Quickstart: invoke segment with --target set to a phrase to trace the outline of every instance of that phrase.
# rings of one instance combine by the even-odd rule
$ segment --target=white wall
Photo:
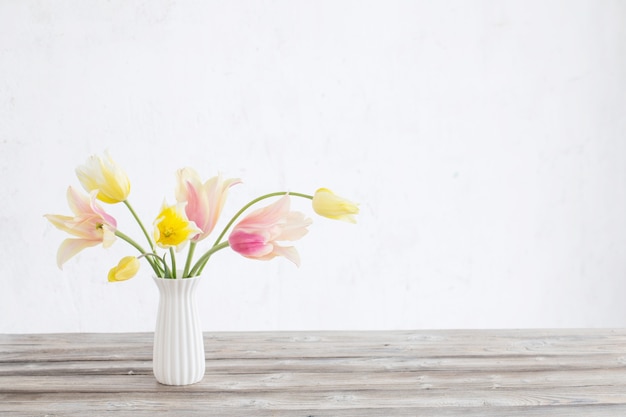
[[[154,326],[157,292],[145,264],[142,275],[124,283],[107,283],[107,270],[132,249],[120,241],[112,249],[88,248],[59,271],[55,264],[56,248],[66,236],[45,221],[43,213],[69,214],[64,192],[69,184],[79,186],[73,170],[90,155],[107,149],[126,169],[132,181],[131,201],[147,223],[151,223],[164,197],[173,200],[174,170],[189,164],[208,177],[220,171],[246,182],[232,191],[225,215],[259,194],[282,189],[310,192],[323,185],[362,203],[358,226],[315,217],[309,234],[297,244],[303,263],[299,269],[283,259],[258,263],[224,250],[212,260],[200,291],[204,330],[448,328],[626,326],[626,38],[626,3],[618,1],[231,1],[72,1],[0,0],[0,112],[1,192],[0,332],[149,331]],[[122,206],[109,207],[124,231],[140,238]],[[296,207],[314,217],[306,202],[298,201]]]

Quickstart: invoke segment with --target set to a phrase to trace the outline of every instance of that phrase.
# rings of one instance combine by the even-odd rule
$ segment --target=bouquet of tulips
[[[176,174],[175,204],[170,205],[164,202],[153,223],[153,233],[149,233],[129,202],[130,182],[126,174],[106,152],[103,156],[92,155],[84,165],[77,167],[76,172],[79,181],[88,194],[84,194],[72,186],[68,188],[67,199],[74,216],[47,214],[46,218],[56,227],[74,236],[63,241],[57,253],[57,263],[60,269],[65,262],[84,249],[102,244],[105,248],[110,247],[118,237],[132,246],[139,254],[135,256],[126,256],[108,273],[108,280],[112,282],[128,280],[137,274],[140,266],[140,259],[145,259],[158,278],[186,278],[200,275],[210,257],[219,250],[230,248],[248,259],[268,260],[281,255],[299,266],[299,254],[294,246],[284,246],[282,242],[294,241],[303,237],[312,221],[302,213],[290,210],[290,198],[294,196],[312,200],[313,210],[321,216],[355,223],[354,217],[359,211],[358,206],[324,188],[318,189],[313,195],[282,191],[266,194],[254,199],[240,209],[229,221],[211,246],[199,256],[195,257],[196,245],[211,234],[219,218],[230,187],[240,183],[240,179],[223,179],[220,174],[203,182],[197,172],[190,167],[179,169]],[[123,203],[139,226],[147,243],[146,248],[119,229],[116,220],[103,209],[97,200],[109,204]],[[261,201],[273,197],[280,197],[274,203],[251,212],[234,224],[247,210]],[[184,265],[181,269],[177,264],[177,254],[187,247]]]

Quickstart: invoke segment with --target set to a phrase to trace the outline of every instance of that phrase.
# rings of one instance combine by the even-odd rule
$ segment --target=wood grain
[[[155,416],[357,416],[361,417],[408,416],[626,416],[626,329],[545,329],[541,330],[430,330],[418,331],[205,333],[207,374],[201,383],[183,387],[162,386],[151,376],[152,333],[109,334],[54,334],[0,335],[0,416]]]

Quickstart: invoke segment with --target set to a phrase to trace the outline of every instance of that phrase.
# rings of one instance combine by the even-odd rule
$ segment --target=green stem
[[[183,274],[183,278],[185,278],[189,277],[189,271],[190,269],[193,256],[196,246],[197,242],[195,241],[191,241],[190,244],[187,257]]]
[[[222,243],[215,245],[201,256],[196,263],[189,274],[190,277],[199,275],[202,271],[206,263],[210,256],[216,252],[229,246],[229,242],[222,242]]]
[[[115,235],[119,237],[123,240],[130,244],[134,247],[142,254],[147,254],[147,252],[136,242],[131,238],[125,234],[118,230],[115,230]]]
[[[175,248],[171,247],[169,249],[171,259],[172,267],[172,278],[176,278],[177,271],[176,268],[176,259],[174,249]]]
[[[159,271],[162,271],[159,273],[155,268],[156,276],[162,278],[165,276],[165,272],[163,272],[167,270],[167,264],[166,264],[164,259],[153,253],[144,253],[138,257],[138,259],[144,257],[152,264],[157,265]],[[153,261],[158,259],[158,263]],[[160,267],[160,265],[163,265],[163,268]],[[152,259],[152,262],[149,260]]]
[[[125,241],[138,250],[141,254],[145,256],[147,255],[151,255],[151,253],[147,252],[136,242],[131,238],[122,232],[116,229],[115,235]],[[157,276],[160,276],[162,271],[157,264],[155,264],[153,260],[148,257],[145,257],[151,266]]]
[[[164,269],[163,275],[160,277],[165,278],[172,278],[173,276],[172,272],[167,265],[166,259],[166,253],[164,253],[162,258],[160,258],[163,265]]]
[[[146,230],[143,224],[134,210],[130,204],[128,200],[123,201],[123,202],[129,210],[139,225],[142,231],[148,242],[153,253],[155,253],[155,249],[154,244],[152,240]]]

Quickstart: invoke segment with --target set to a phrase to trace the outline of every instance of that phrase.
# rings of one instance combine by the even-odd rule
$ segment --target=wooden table
[[[389,416],[594,416],[626,416],[626,330],[585,329],[581,330],[442,330],[434,331],[205,333],[207,374],[201,383],[182,387],[163,386],[156,382],[151,371],[152,334],[72,334],[0,335],[0,416],[178,416],[287,416],[292,417],[327,416],[350,417]]]

